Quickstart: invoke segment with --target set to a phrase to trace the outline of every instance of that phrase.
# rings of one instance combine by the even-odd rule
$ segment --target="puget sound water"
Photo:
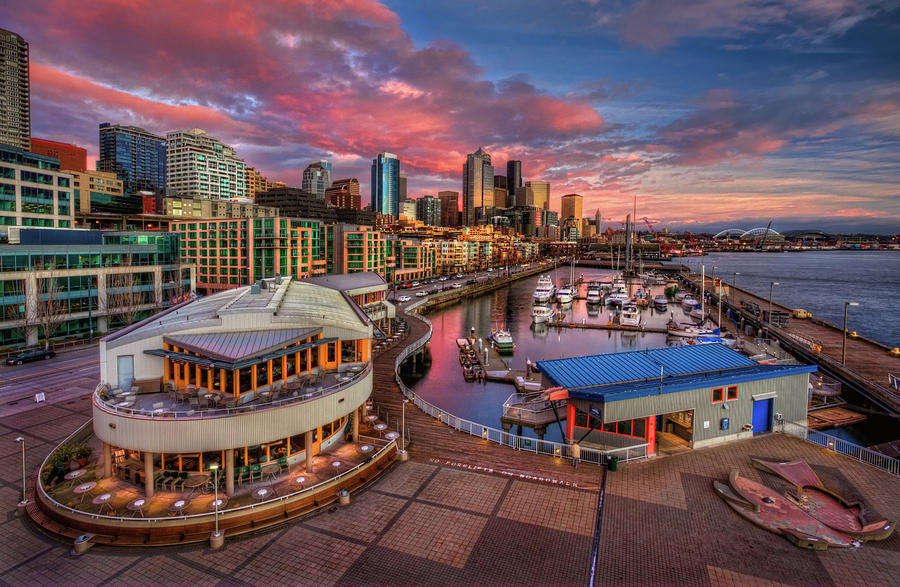
[[[548,327],[532,325],[533,292],[538,282],[535,276],[429,315],[434,329],[429,347],[433,363],[423,374],[401,373],[405,381],[424,399],[460,417],[499,429],[503,402],[516,391],[510,383],[466,383],[459,363],[456,339],[468,336],[473,326],[478,336],[487,338],[492,328],[504,327],[511,331],[517,351],[505,360],[512,369],[524,370],[527,359],[531,361],[662,347],[667,345],[667,336],[663,334]],[[708,275],[712,276],[714,266],[719,277],[732,282],[732,271],[739,271],[737,286],[767,297],[770,281],[779,281],[773,300],[789,306],[803,308],[824,319],[841,324],[844,300],[858,301],[861,306],[850,308],[849,329],[894,347],[900,345],[900,252],[808,252],[804,253],[718,253],[682,261],[694,268],[698,262],[704,264]],[[567,322],[606,323],[615,311],[606,306],[589,307],[584,300],[575,300],[570,309],[565,309]],[[687,321],[679,304],[669,302],[669,310],[662,312],[650,308],[641,310],[643,324],[663,328],[672,312],[679,321]],[[867,422],[854,428],[828,432],[865,444],[889,440],[882,433],[867,434]],[[576,267],[575,273],[587,280],[599,280],[611,275],[612,271]],[[548,271],[558,285],[568,280],[569,267]],[[546,439],[560,441],[563,436],[557,425],[548,426]],[[533,429],[523,428],[522,435],[534,436]],[[663,286],[652,288],[652,295],[662,292]]]

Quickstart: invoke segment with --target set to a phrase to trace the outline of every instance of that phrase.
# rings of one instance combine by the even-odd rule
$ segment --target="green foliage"
[[[678,286],[676,285],[672,285],[674,286],[667,287],[664,292],[665,296],[670,299],[674,298],[678,290]]]

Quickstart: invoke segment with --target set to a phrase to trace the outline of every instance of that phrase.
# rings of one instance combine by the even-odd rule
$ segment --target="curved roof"
[[[753,238],[764,235],[780,237],[781,235],[773,229],[764,227],[759,227],[748,230],[741,235],[741,238]]]
[[[746,232],[742,229],[733,228],[729,228],[722,231],[716,234],[713,238],[715,239],[728,238],[726,239],[738,238]]]

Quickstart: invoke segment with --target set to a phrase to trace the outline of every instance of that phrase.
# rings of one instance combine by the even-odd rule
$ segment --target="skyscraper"
[[[30,113],[29,44],[16,33],[0,28],[0,143],[29,150],[31,132]]]
[[[546,210],[549,210],[550,189],[550,183],[545,181],[527,181],[524,186],[529,187],[533,190],[534,196],[533,202],[535,206],[540,207]]]
[[[595,221],[596,229],[595,231],[597,235],[602,234],[602,217],[601,212],[598,207],[595,212]]]
[[[309,193],[315,194],[317,199],[321,200],[325,200],[325,192],[331,185],[331,165],[328,161],[322,160],[313,162],[305,168],[302,178],[302,190]]]
[[[338,208],[344,208],[361,209],[360,192],[360,188],[358,178],[350,178],[335,180],[325,193],[328,204]]]
[[[391,153],[384,152],[377,155],[372,164],[371,171],[371,205],[373,211],[397,217],[399,213],[400,187],[400,161],[398,157]]]
[[[218,139],[210,136],[202,129],[195,128],[187,131],[175,131],[167,133],[166,159],[168,172],[166,184],[169,195],[191,196],[196,198],[217,199],[246,198],[247,194],[246,187],[246,166],[244,161],[237,157],[235,150]]]
[[[491,157],[480,147],[476,152],[467,156],[467,160],[463,167],[463,225],[468,226],[474,226],[479,223],[484,224],[485,220],[485,206],[492,204],[494,187],[493,182],[494,169],[491,163]]]
[[[132,196],[140,191],[150,191],[160,194],[165,191],[167,178],[167,144],[165,138],[151,133],[141,128],[132,126],[113,125],[108,122],[99,124],[99,159],[97,163],[97,170],[116,173],[117,178],[122,180],[124,193]]]
[[[568,194],[561,197],[561,203],[560,220],[566,220],[573,217],[579,224],[581,222],[583,210],[583,197],[578,194]]]
[[[441,203],[440,199],[430,195],[426,195],[416,200],[416,220],[422,221],[425,225],[438,226],[441,222]]]
[[[440,201],[441,211],[441,216],[440,225],[447,227],[454,227],[458,225],[459,219],[459,192],[453,191],[442,191],[437,193]]]
[[[507,171],[506,175],[507,179],[507,190],[508,194],[507,203],[507,208],[516,205],[516,190],[523,186],[522,182],[521,161],[515,160],[507,161]]]
[[[408,178],[406,174],[400,173],[398,181],[398,187],[399,201],[404,201],[408,199],[408,195],[407,188]]]

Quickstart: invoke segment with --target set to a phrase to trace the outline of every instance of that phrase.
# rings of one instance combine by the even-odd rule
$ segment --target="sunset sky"
[[[483,146],[503,174],[507,159],[522,159],[524,178],[551,181],[552,208],[558,209],[560,195],[584,194],[586,214],[600,207],[605,219],[622,219],[636,197],[639,215],[671,229],[713,230],[764,225],[772,218],[776,229],[809,228],[900,233],[900,0],[517,0],[513,1],[425,0],[206,1],[200,0],[6,0],[0,24],[30,42],[33,136],[80,144],[97,157],[97,126],[102,121],[140,126],[157,133],[198,126],[235,147],[243,159],[269,177],[299,186],[302,170],[312,159],[331,159],[335,178],[358,176],[367,202],[371,159],[381,150],[399,154],[412,197],[460,187],[465,155]]]

